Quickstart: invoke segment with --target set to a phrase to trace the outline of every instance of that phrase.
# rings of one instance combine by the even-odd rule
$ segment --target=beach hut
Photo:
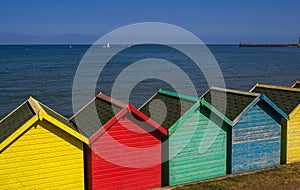
[[[226,139],[227,128],[231,121],[202,99],[164,90],[160,89],[157,93],[152,96],[139,110],[152,119],[162,124],[163,127],[168,130],[168,141],[163,142],[163,184],[171,186],[210,178],[226,175]]]
[[[29,99],[0,121],[0,163],[1,167],[0,172],[0,189],[84,189],[84,161],[83,144],[88,143],[88,139],[80,134],[69,124],[67,119],[30,97]]]
[[[293,88],[300,88],[300,81],[296,80],[298,81],[294,81],[296,82],[290,87]]]
[[[281,126],[280,122],[282,117],[286,118],[287,116],[284,112],[268,99],[265,95],[257,93],[252,93],[234,90],[219,88],[211,88],[203,97],[205,101],[211,104],[213,99],[213,104],[216,109],[220,110],[225,101],[220,98],[226,96],[226,108],[225,116],[231,120],[231,128],[228,132],[227,173],[238,173],[250,170],[255,170],[272,167],[280,164],[281,136]]]
[[[256,84],[250,91],[263,93],[274,102],[277,106],[283,110],[288,117],[287,119],[282,118],[282,129],[283,133],[282,138],[282,164],[296,162],[300,162],[300,105],[299,107],[300,101],[300,89],[296,88],[292,88],[280,86],[276,86],[260,84]]]
[[[161,144],[163,136],[167,136],[167,131],[159,125],[150,119],[135,108],[131,104],[127,105],[121,102],[115,100],[101,93],[70,119],[80,130],[88,136],[90,143],[90,147],[85,147],[86,170],[87,176],[87,189],[148,189],[161,187]]]

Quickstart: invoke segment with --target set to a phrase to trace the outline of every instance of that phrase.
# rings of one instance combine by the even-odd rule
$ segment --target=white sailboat
[[[110,44],[108,42],[107,45],[104,45],[103,48],[110,48]]]

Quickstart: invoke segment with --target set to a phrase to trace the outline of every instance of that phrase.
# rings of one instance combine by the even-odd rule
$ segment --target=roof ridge
[[[1,123],[6,119],[12,115],[14,113],[25,104],[28,103],[28,100],[25,101],[17,107],[14,109],[9,113],[5,116],[3,116],[5,117],[1,119],[0,122]]]
[[[40,102],[38,102],[39,104],[45,107],[56,114],[61,117],[67,121],[69,120],[64,116],[51,108]],[[42,108],[47,114],[50,114],[46,112],[48,111],[46,111]]]
[[[300,84],[300,81],[298,80],[297,79],[291,87],[292,88],[293,88],[298,84]]]
[[[39,114],[40,111],[44,111],[45,113],[45,110],[40,106],[40,102],[32,97],[31,95],[28,100],[27,100],[30,105],[32,109],[35,113],[35,114]]]
[[[104,100],[116,105],[121,107],[123,108],[128,106],[128,104],[124,102],[118,100],[108,96],[101,92],[95,97],[97,97]]]
[[[73,117],[72,115],[68,120],[70,121],[74,118],[83,110],[89,105],[97,98],[95,97],[94,96],[91,100],[82,107],[74,114],[73,113]]]
[[[160,90],[156,93],[159,93],[170,96],[175,97],[182,99],[190,100],[191,101],[196,101],[194,102],[198,101],[199,98],[197,97],[187,95],[179,93],[166,90],[162,89],[158,89]]]
[[[251,91],[254,90],[255,87],[270,88],[268,89],[283,90],[290,91],[299,92],[300,94],[300,89],[296,88],[287,87],[283,86],[270,85],[257,83],[251,90]]]
[[[260,93],[256,93],[243,91],[239,90],[224,88],[216,87],[212,87],[209,89],[213,90],[225,92],[227,92],[239,94],[251,96],[255,96],[256,97],[260,96]]]

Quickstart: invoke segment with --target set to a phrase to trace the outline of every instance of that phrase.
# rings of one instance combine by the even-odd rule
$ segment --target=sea
[[[80,64],[91,46],[89,45],[0,45],[0,118],[2,118],[17,107],[31,96],[58,112],[66,117],[70,117],[78,108],[74,108],[72,103],[72,93],[74,80]],[[300,80],[300,48],[272,48],[240,47],[237,45],[208,45],[207,47],[216,60],[222,74],[222,79],[224,79],[226,88],[248,91],[257,83],[276,85],[291,86],[296,80]],[[111,45],[107,51],[112,57],[102,70],[95,83],[94,96],[99,92],[110,95],[115,82],[124,70],[132,64],[144,59],[155,58],[158,60],[167,60],[171,63],[175,63],[189,78],[193,83],[197,92],[200,96],[209,89],[209,85],[207,79],[201,70],[197,69],[188,57],[183,56],[173,49],[162,46],[155,45],[147,46],[140,45],[127,47],[117,56],[112,56],[114,52],[114,48],[121,48]],[[129,97],[128,101],[138,108],[160,88],[175,91],[176,87],[172,86],[172,81],[163,81],[154,76],[144,80],[142,76],[150,76],[148,70],[151,70],[151,61],[148,66],[143,67],[143,71],[137,72],[132,72],[132,75],[141,81],[131,88],[119,93],[129,93]],[[160,70],[166,77],[178,74],[171,69],[167,70]],[[132,80],[132,77],[121,77],[121,80]],[[185,88],[185,82],[183,79],[180,88]],[[191,52],[195,46],[190,45]],[[86,100],[80,104],[84,105],[88,100]],[[94,65],[94,69],[101,69]]]

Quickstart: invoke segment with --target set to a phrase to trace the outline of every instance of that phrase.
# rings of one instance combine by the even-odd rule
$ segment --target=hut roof
[[[79,130],[83,133],[89,138],[94,135],[97,131],[111,119],[119,112],[125,107],[127,107],[127,104],[111,98],[107,96],[102,93],[100,93],[94,98],[86,105],[71,117],[69,120],[77,126]]]
[[[67,119],[53,110],[31,97],[23,103],[9,114],[0,121],[0,151],[16,138],[24,132],[35,123],[40,120],[46,120],[54,124],[66,132],[77,138],[83,142],[88,143],[88,141],[85,137],[78,133],[78,131],[69,123]]]
[[[265,94],[268,98],[278,106],[284,113],[288,115],[299,105],[300,101],[300,89],[280,86],[267,85],[263,84],[257,84],[249,91],[253,92],[257,92]]]
[[[299,80],[295,81],[295,83],[290,87],[293,88],[300,88],[300,81]]]
[[[0,143],[2,142],[13,133],[23,125],[35,115],[34,111],[31,108],[30,104],[27,101],[22,104],[16,109],[0,121]]]
[[[155,121],[159,123],[161,123],[164,128],[168,129],[184,114],[198,101],[198,98],[193,97],[164,90],[161,89],[148,100],[145,104],[141,106],[139,110],[146,115]]]
[[[147,116],[130,104],[127,105],[127,106],[122,109],[107,122],[100,128],[91,136],[90,141],[91,145],[93,143],[107,130],[115,123],[121,118],[125,115],[134,120],[145,122],[152,126],[157,130],[163,134],[166,135],[168,134],[167,130],[153,120]],[[151,131],[153,130],[148,130]]]
[[[248,106],[250,104],[257,98],[261,95],[260,94],[254,93],[245,92],[236,90],[227,89],[212,87],[203,97],[209,104],[213,105],[216,109],[220,111],[224,110],[225,112],[225,116],[231,120],[232,121],[234,121]],[[226,111],[224,105],[226,100]]]

